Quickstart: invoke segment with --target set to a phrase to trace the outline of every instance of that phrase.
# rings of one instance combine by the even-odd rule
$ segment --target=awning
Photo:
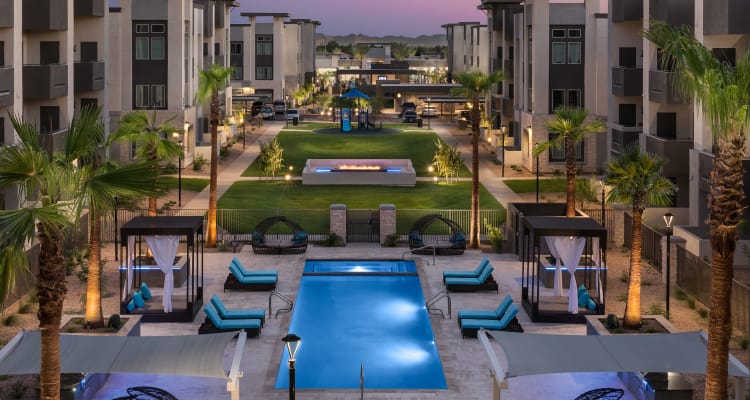
[[[131,373],[169,375],[178,375],[232,379],[231,372],[224,369],[222,361],[227,345],[239,334],[235,332],[213,334],[182,336],[101,336],[60,334],[60,357],[62,373],[87,373],[91,372],[114,373]],[[22,331],[0,351],[0,375],[38,374],[40,369],[40,331]],[[238,346],[244,347],[244,336],[238,340]],[[243,353],[235,351],[235,359],[233,363],[238,363],[237,357]]]
[[[655,372],[705,373],[707,354],[705,334],[700,331],[664,334],[620,335],[603,336],[557,335],[486,331],[496,340],[502,349],[501,354],[496,353],[491,346],[485,348],[491,360],[498,355],[499,367],[503,371],[495,371],[499,379],[528,375],[574,372],[624,372],[628,371]],[[730,354],[728,374],[735,377],[750,377],[747,367]]]

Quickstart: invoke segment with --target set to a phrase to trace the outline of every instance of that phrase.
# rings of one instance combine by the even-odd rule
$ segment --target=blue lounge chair
[[[523,330],[517,321],[516,316],[519,310],[515,304],[512,303],[501,319],[461,319],[461,331],[463,337],[472,337],[476,338],[479,329],[494,330],[504,330],[518,332],[523,332]]]
[[[473,271],[459,270],[448,270],[443,272],[443,281],[447,278],[475,278],[479,276],[487,265],[491,265],[489,259],[485,257],[478,265]]]
[[[237,266],[232,263],[229,267],[230,271],[224,284],[224,292],[228,289],[241,290],[271,290],[275,289],[278,278],[275,276],[268,275],[256,276],[244,276]]]
[[[219,315],[223,319],[259,319],[261,322],[261,327],[265,321],[265,310],[261,309],[237,309],[231,310],[227,309],[221,299],[215,294],[210,299],[211,304],[215,307]]]
[[[243,276],[272,276],[277,277],[279,273],[275,270],[250,270],[246,269],[242,263],[235,257],[234,257],[230,265],[235,265]]]
[[[495,319],[500,320],[504,315],[508,309],[513,303],[513,301],[510,295],[506,295],[495,310],[458,310],[458,321],[459,325],[462,319]]]
[[[498,291],[498,286],[491,274],[495,269],[491,265],[487,265],[479,276],[475,278],[445,278],[445,282],[446,288],[450,291],[467,291],[490,290]]]
[[[261,326],[261,321],[258,319],[222,319],[212,304],[206,304],[204,311],[206,318],[204,322],[200,327],[198,332],[199,334],[225,332],[231,331],[244,330],[247,332],[248,336],[257,336],[260,334]]]

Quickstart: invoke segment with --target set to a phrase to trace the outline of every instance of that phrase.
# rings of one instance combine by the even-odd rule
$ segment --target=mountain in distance
[[[358,34],[340,35],[329,35],[318,33],[316,35],[316,46],[324,45],[331,41],[335,41],[340,44],[345,45],[364,42],[371,43],[403,43],[413,47],[420,46],[426,47],[443,46],[447,46],[446,34],[422,35],[415,37],[398,36],[390,35],[381,37]]]

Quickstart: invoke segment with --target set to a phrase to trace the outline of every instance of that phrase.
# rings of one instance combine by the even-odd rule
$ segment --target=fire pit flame
[[[378,165],[354,164],[342,164],[337,167],[338,170],[382,170],[382,167]]]

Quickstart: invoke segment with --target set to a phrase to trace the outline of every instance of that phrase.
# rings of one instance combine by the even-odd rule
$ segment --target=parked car
[[[403,102],[401,105],[401,113],[398,115],[401,116],[403,115],[405,111],[410,110],[412,110],[416,112],[416,104],[413,102]]]
[[[437,117],[437,112],[435,107],[425,107],[422,109],[421,116],[424,118],[430,118]]]
[[[413,123],[417,122],[418,116],[416,111],[412,110],[405,110],[403,113],[403,122],[406,123]]]
[[[302,119],[300,114],[298,110],[296,109],[289,109],[286,111],[287,119],[288,120],[292,121],[295,117],[299,121],[303,120]]]
[[[252,105],[251,106],[251,112],[253,117],[259,115],[263,106],[263,102],[261,101],[253,101]]]
[[[272,106],[267,105],[261,108],[261,115],[264,120],[273,120],[275,114],[273,109]]]
[[[276,100],[273,102],[273,106],[275,113],[279,114],[283,114],[286,110],[286,103],[282,100]]]

